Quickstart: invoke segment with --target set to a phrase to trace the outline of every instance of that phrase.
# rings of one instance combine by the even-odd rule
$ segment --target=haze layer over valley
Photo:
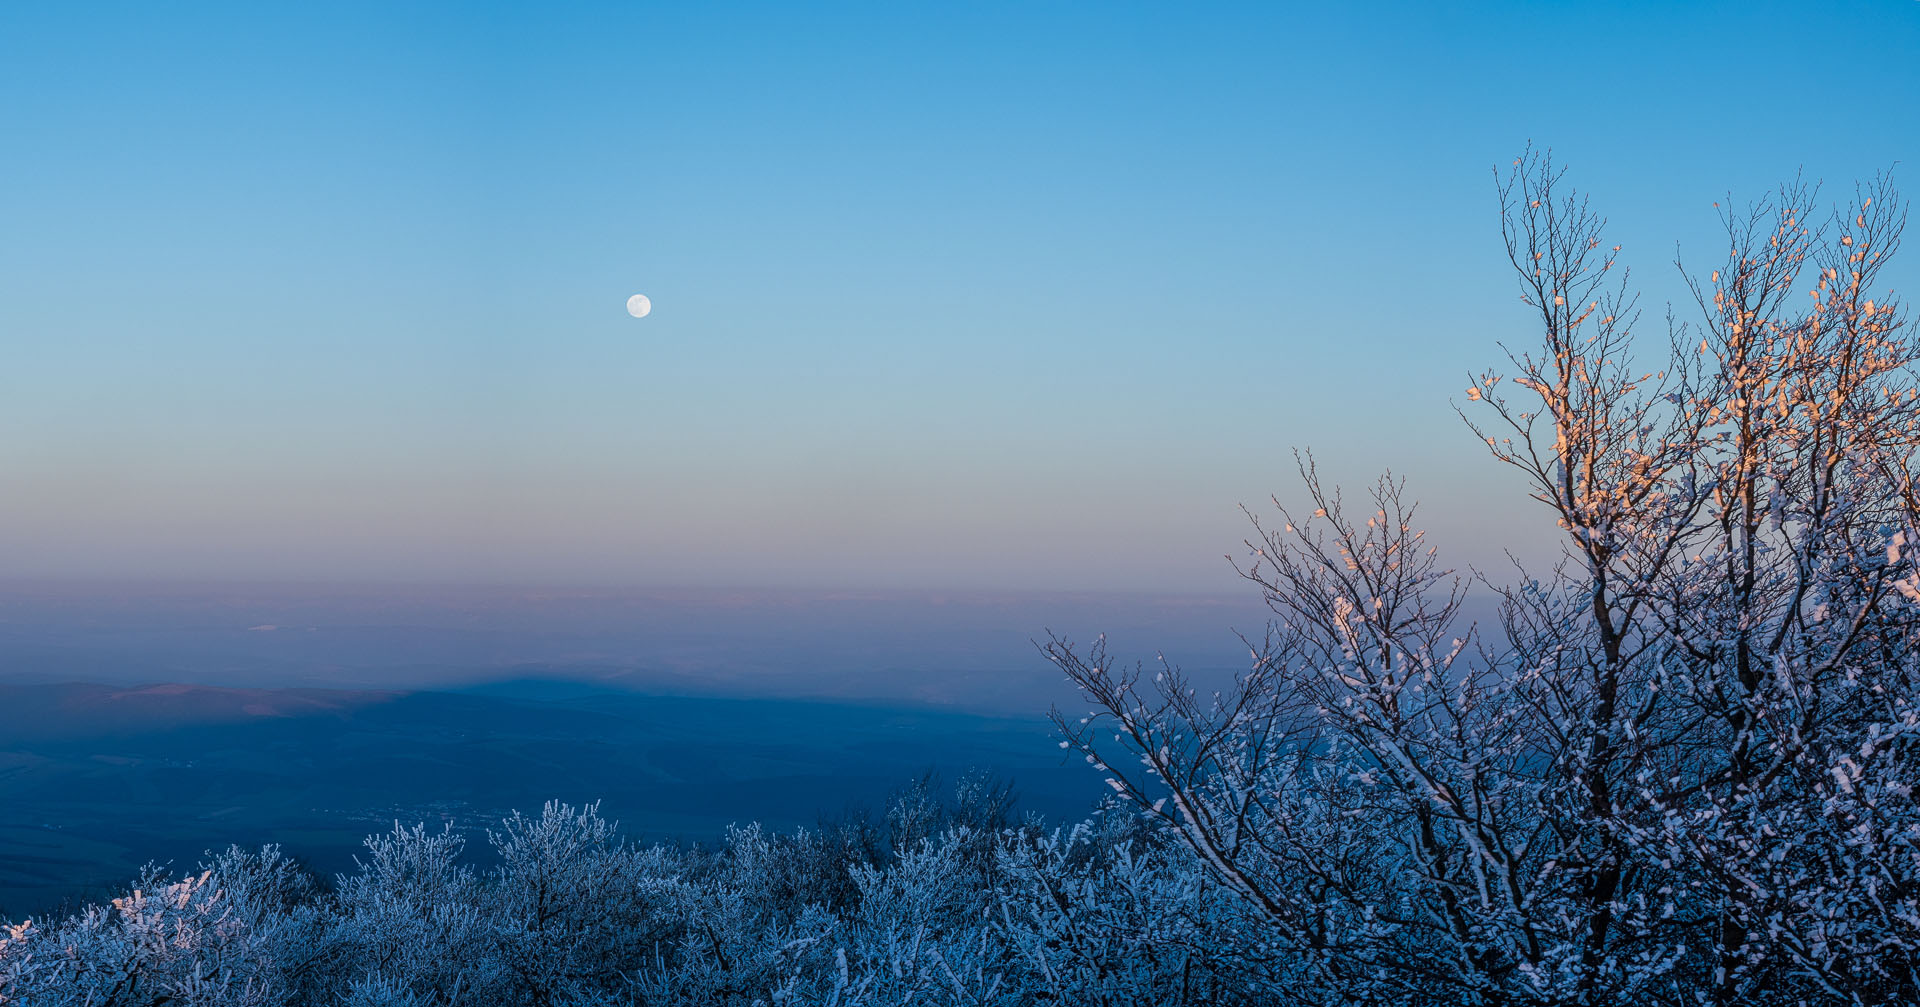
[[[605,812],[639,837],[711,843],[733,822],[791,830],[856,809],[876,812],[927,769],[951,783],[973,772],[996,773],[1019,790],[1021,810],[1065,822],[1086,814],[1102,787],[1058,748],[1044,711],[1072,693],[1031,642],[1045,624],[1090,636],[1105,615],[1148,638],[1185,645],[1197,671],[1224,674],[1236,658],[1231,628],[1257,629],[1265,611],[1245,598],[985,593],[812,592],[34,583],[0,588],[0,806],[0,913],[38,916],[70,899],[105,897],[150,858],[189,866],[211,846],[277,842],[323,876],[350,869],[361,838],[399,821],[448,823],[475,830],[553,797],[604,801]]]

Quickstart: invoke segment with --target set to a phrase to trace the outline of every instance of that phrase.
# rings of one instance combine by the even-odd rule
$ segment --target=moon
[[[635,294],[627,300],[626,305],[629,314],[635,318],[643,318],[651,312],[651,300],[643,294]]]

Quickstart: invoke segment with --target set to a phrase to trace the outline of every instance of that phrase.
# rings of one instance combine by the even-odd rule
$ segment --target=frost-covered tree
[[[1498,586],[1498,629],[1469,626],[1459,612],[1466,584],[1440,565],[1397,481],[1383,480],[1357,511],[1302,464],[1308,511],[1257,524],[1244,574],[1262,590],[1275,616],[1248,672],[1222,693],[1204,695],[1170,667],[1146,674],[1056,639],[1047,651],[1094,703],[1087,720],[1061,719],[1069,742],[1109,776],[1117,793],[1185,843],[1210,875],[1258,914],[1268,946],[1302,963],[1301,998],[1384,1003],[1882,1003],[1920,1000],[1920,871],[1912,740],[1916,728],[1913,450],[1920,432],[1914,331],[1879,279],[1899,243],[1905,212],[1883,180],[1823,214],[1812,186],[1795,183],[1743,211],[1724,210],[1726,261],[1691,281],[1699,317],[1643,348],[1635,297],[1601,220],[1544,157],[1526,154],[1499,183],[1506,248],[1540,338],[1473,379],[1462,413],[1497,461],[1517,468],[1564,534],[1564,560],[1551,571]]]

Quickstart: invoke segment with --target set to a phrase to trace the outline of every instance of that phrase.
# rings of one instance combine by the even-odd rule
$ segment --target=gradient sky
[[[664,5],[6,5],[0,20],[0,572],[13,576],[1214,591],[1235,586],[1221,558],[1244,534],[1236,504],[1293,493],[1290,448],[1310,446],[1343,481],[1390,467],[1408,476],[1449,556],[1482,564],[1551,530],[1451,414],[1468,370],[1497,361],[1496,339],[1526,338],[1526,317],[1501,261],[1490,172],[1530,142],[1549,147],[1599,203],[1654,306],[1675,294],[1674,244],[1703,264],[1714,256],[1712,201],[1756,195],[1800,169],[1836,188],[1920,156],[1920,2],[1830,4]],[[635,291],[656,303],[642,322],[623,313]],[[1910,290],[1919,249],[1894,274]]]

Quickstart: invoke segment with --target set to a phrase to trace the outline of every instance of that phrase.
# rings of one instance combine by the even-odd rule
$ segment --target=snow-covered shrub
[[[337,989],[370,976],[405,984],[413,996],[429,1004],[506,999],[516,979],[502,951],[494,920],[483,909],[484,893],[481,881],[460,859],[466,840],[449,825],[438,832],[396,824],[389,833],[368,837],[358,873],[339,876],[316,970],[319,989]]]
[[[1249,933],[1240,902],[1209,880],[1183,847],[1138,849],[1126,841],[1103,854],[1087,855],[1098,836],[1090,825],[1004,846],[999,853],[1009,884],[999,892],[993,919],[1038,1001],[1067,1004],[1219,1004],[1255,1002],[1257,994],[1273,994],[1287,985],[1267,968],[1274,963],[1252,960],[1239,940]]]
[[[205,873],[173,881],[151,868],[137,887],[107,906],[95,906],[44,930],[28,922],[10,926],[0,938],[0,1003],[25,1007],[57,1007],[103,1004],[179,1004],[194,1007],[262,1007],[283,1002],[285,990],[267,947]]]
[[[492,921],[500,957],[512,977],[517,996],[533,1004],[606,991],[622,983],[622,973],[651,957],[660,942],[676,940],[685,925],[666,910],[671,886],[664,882],[679,870],[678,860],[664,849],[639,849],[619,837],[616,824],[600,816],[597,802],[578,810],[560,802],[548,802],[537,819],[515,813],[487,836],[501,862],[490,872],[482,904]]]
[[[642,1003],[682,1005],[739,1005],[792,1003],[812,979],[827,973],[837,921],[826,911],[811,907],[791,922],[774,920],[736,887],[714,884],[677,886],[677,907],[687,925],[677,946],[662,949],[652,966],[639,969],[633,979],[634,992]]]

